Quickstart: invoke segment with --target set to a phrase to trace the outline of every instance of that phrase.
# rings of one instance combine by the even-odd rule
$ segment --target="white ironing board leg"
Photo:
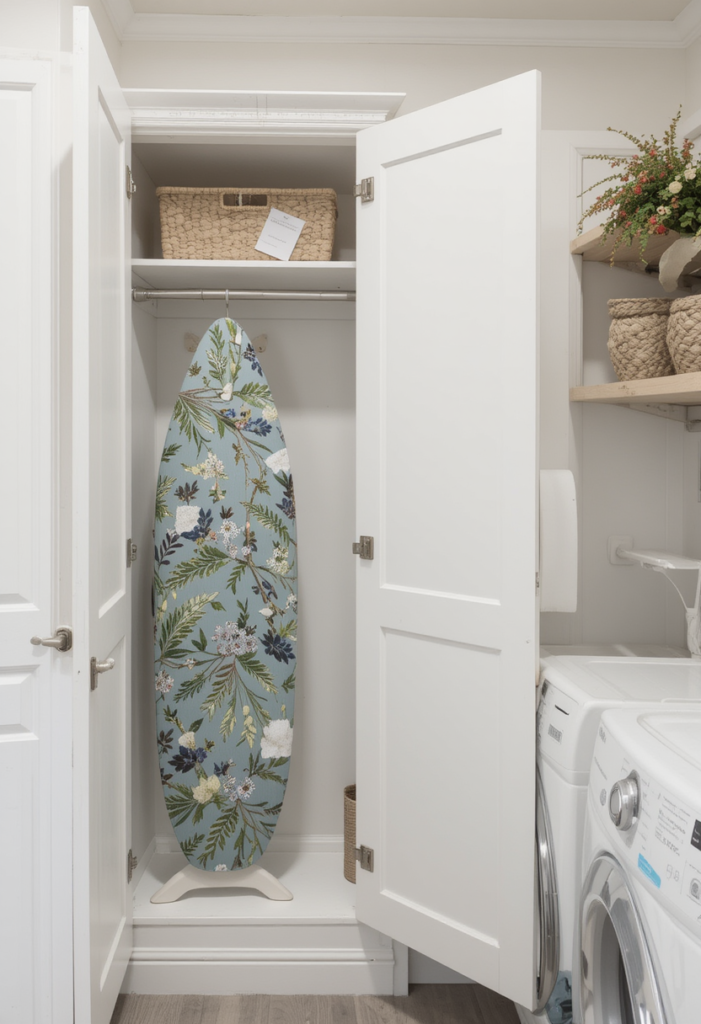
[[[211,872],[198,869],[189,864],[170,878],[151,898],[151,903],[163,903],[174,902],[187,892],[197,889],[244,887],[256,890],[271,900],[293,900],[293,894],[276,878],[268,871],[256,865],[230,872]]]

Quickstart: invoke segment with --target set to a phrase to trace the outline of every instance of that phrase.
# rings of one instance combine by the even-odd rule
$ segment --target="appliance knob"
[[[628,831],[637,820],[639,803],[639,779],[637,773],[633,772],[628,777],[618,781],[612,787],[609,798],[609,812],[611,819],[618,830]]]

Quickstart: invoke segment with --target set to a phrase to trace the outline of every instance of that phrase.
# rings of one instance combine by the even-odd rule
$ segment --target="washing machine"
[[[537,847],[539,863],[540,928],[539,1017],[517,1006],[521,1023],[580,1024],[573,1008],[572,981],[574,940],[581,883],[581,854],[590,764],[600,718],[606,709],[624,706],[669,706],[677,702],[701,701],[701,663],[686,657],[625,657],[593,655],[558,655],[542,658],[537,723],[537,766],[538,770]]]
[[[583,853],[584,876],[579,916],[580,947],[576,979],[583,1024],[698,1024],[701,1019],[701,712],[697,705],[688,708],[620,709],[605,712],[600,721],[590,774]]]

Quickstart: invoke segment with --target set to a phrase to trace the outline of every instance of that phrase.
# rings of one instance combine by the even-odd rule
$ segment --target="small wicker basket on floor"
[[[355,856],[356,840],[356,784],[344,787],[344,876],[349,882],[356,883],[356,860]]]
[[[672,300],[667,335],[668,348],[677,373],[701,371],[701,295],[694,295]]]
[[[165,259],[226,260],[274,260],[272,256],[256,251],[255,247],[272,207],[301,219],[305,222],[290,260],[326,261],[331,259],[337,214],[336,192],[331,189],[200,188],[160,187],[155,191],[159,199],[163,255]]]
[[[661,377],[674,374],[675,368],[667,346],[667,329],[671,300],[666,298],[609,299],[608,306],[611,322],[607,347],[617,377],[620,381],[647,378]]]

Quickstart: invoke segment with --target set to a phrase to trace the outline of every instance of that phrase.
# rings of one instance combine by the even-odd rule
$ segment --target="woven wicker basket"
[[[356,785],[350,785],[344,788],[344,876],[349,882],[356,883],[356,860],[355,856],[356,840]]]
[[[667,336],[668,347],[677,373],[687,373],[701,370],[701,295],[695,295],[673,300],[671,306]]]
[[[626,380],[661,377],[674,374],[675,370],[667,346],[667,329],[671,300],[665,298],[609,299],[608,306],[611,322],[608,341],[608,350],[614,369],[619,380]]]
[[[254,249],[272,207],[306,221],[290,259],[294,261],[305,260],[331,260],[337,214],[336,193],[331,189],[312,189],[300,190],[260,188],[183,188],[159,187],[156,192],[160,202],[160,210],[163,256],[167,259],[270,260],[275,259]]]

